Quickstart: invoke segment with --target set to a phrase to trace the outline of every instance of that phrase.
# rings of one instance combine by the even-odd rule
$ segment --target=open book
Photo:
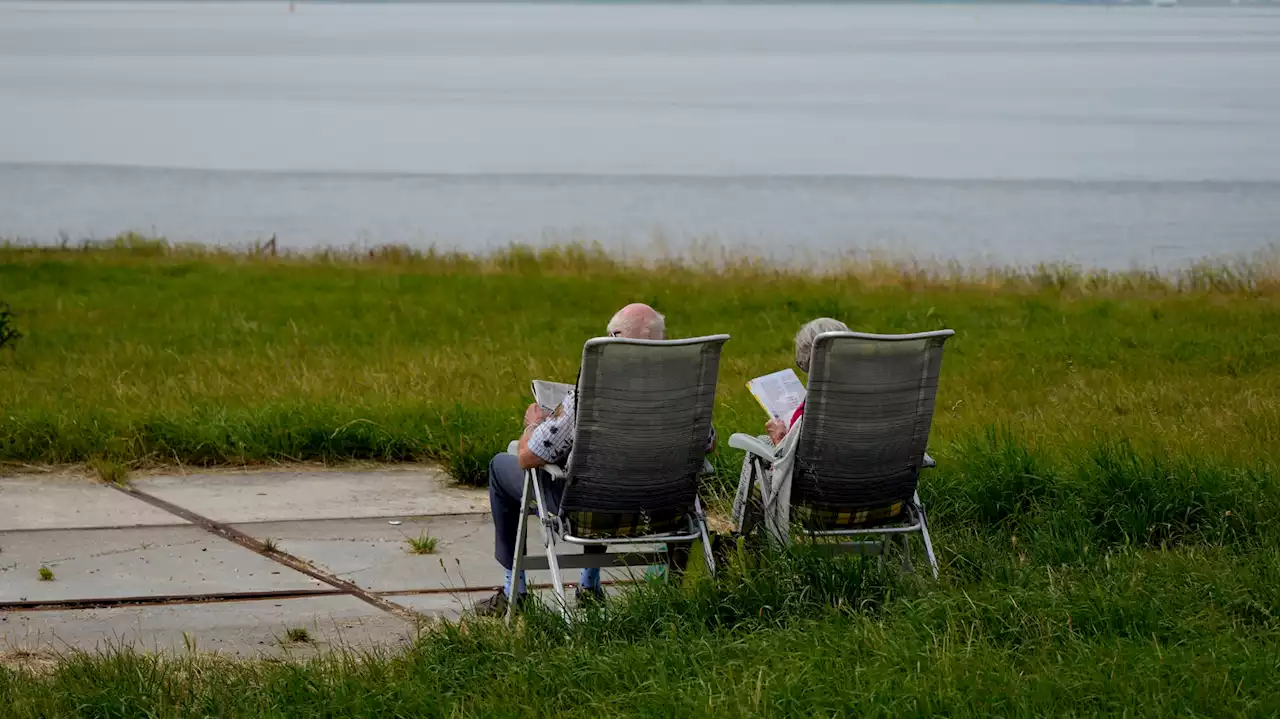
[[[541,380],[533,380],[531,386],[533,395],[537,404],[548,411],[554,411],[559,405],[569,391],[575,389],[575,385]]]
[[[803,403],[807,391],[792,369],[786,369],[750,380],[746,385],[759,403],[773,418],[789,422],[796,409]]]

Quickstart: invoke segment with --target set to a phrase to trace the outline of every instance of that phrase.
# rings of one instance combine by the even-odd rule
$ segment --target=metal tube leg
[[[909,534],[900,534],[903,556],[901,561],[903,571],[909,573],[913,573],[914,569],[911,560],[910,551]]]
[[[551,533],[551,528],[544,525],[544,530],[549,533],[546,549],[549,567],[561,615],[568,621],[569,617],[569,609],[563,581],[558,564],[558,559],[556,551],[556,542],[554,537]]]
[[[760,478],[766,471],[758,460],[753,459],[749,462],[752,469],[752,481],[747,490],[743,503],[742,515],[739,519],[739,525],[734,528],[739,535],[746,536],[757,530],[763,519],[763,500],[764,494]],[[759,492],[760,502],[756,501],[757,491]]]
[[[543,526],[545,548],[554,589],[562,616],[568,617],[568,606],[563,583],[556,553],[556,541],[555,530],[550,519],[550,515],[541,490],[540,484],[534,475],[532,482],[538,509],[538,514]],[[538,470],[531,470],[532,475]]]
[[[919,513],[921,526],[921,537],[934,579],[937,580],[939,575],[938,565],[932,545],[929,533],[927,517],[925,510],[916,492],[914,499],[916,508]]]
[[[508,603],[506,615],[506,623],[510,624],[515,612],[519,579],[524,556],[526,551],[527,520],[528,512],[530,488],[533,483],[535,470],[526,470],[524,474],[525,480],[522,491],[521,510],[518,523],[517,540],[513,554],[511,578],[506,587]]]
[[[716,565],[706,519],[700,502],[700,498],[695,498],[695,511],[704,551],[704,559],[710,576],[714,576],[716,571]]]

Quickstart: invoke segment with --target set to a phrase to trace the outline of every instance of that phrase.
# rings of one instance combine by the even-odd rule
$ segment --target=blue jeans
[[[488,472],[490,501],[495,533],[495,558],[508,572],[512,567],[512,561],[518,538],[518,525],[521,512],[525,510],[521,503],[524,481],[524,474],[515,455],[508,453],[501,453],[494,456],[489,465]],[[552,512],[558,510],[564,487],[562,482],[543,483],[545,501]],[[580,585],[599,587],[599,568],[582,569]],[[603,546],[585,548],[589,553],[604,550]]]

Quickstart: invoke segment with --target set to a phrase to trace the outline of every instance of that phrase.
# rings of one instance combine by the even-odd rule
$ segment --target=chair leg
[[[934,579],[937,580],[939,575],[938,565],[929,534],[927,517],[924,506],[920,501],[917,492],[914,497],[914,502],[920,519],[921,527],[921,537]]]
[[[700,503],[700,498],[695,498],[695,508],[696,516],[704,551],[704,559],[710,576],[714,576],[716,571],[716,565],[713,550],[706,518]]]
[[[751,462],[753,481],[743,502],[743,509],[739,524],[734,530],[741,536],[749,535],[758,529],[764,518],[763,508],[764,496],[763,481],[758,479],[764,476],[766,471],[762,463],[754,459]],[[759,491],[759,501],[755,500]]]
[[[534,476],[531,482],[536,499],[539,518],[542,522],[544,535],[544,544],[560,613],[568,619],[568,606],[556,552],[556,533],[550,518],[550,514],[544,499],[540,484]],[[532,477],[537,470],[532,470],[530,474]]]
[[[521,572],[527,544],[526,540],[528,524],[527,520],[530,495],[530,488],[534,481],[534,470],[526,470],[520,506],[521,510],[518,523],[516,544],[513,552],[511,578],[506,587],[508,603],[505,621],[509,626],[515,612],[519,579]]]
[[[569,619],[569,609],[564,584],[558,563],[558,559],[555,538],[551,535],[547,543],[546,550],[549,567],[560,613],[564,618]],[[544,530],[550,532],[550,526]]]
[[[666,569],[660,576],[667,581],[674,581],[683,576],[686,571],[692,548],[692,542],[665,543],[667,560]]]
[[[902,571],[908,573],[914,573],[914,568],[911,559],[910,553],[909,534],[904,533],[900,535],[903,555],[901,561],[902,567]]]

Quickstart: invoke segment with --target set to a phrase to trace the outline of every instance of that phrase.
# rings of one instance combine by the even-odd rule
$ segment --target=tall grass
[[[743,386],[747,378],[791,364],[791,336],[803,321],[822,315],[840,317],[856,328],[890,333],[953,326],[959,333],[948,347],[933,439],[935,454],[953,460],[993,427],[1004,427],[1051,465],[1078,464],[1101,440],[1126,439],[1146,457],[1210,454],[1237,463],[1266,460],[1280,425],[1280,344],[1277,273],[1269,264],[1194,269],[1179,273],[1090,274],[1067,268],[983,269],[851,261],[818,274],[780,271],[732,257],[716,264],[625,263],[588,248],[516,249],[481,258],[397,249],[270,257],[128,237],[82,249],[0,248],[0,297],[23,317],[25,338],[15,351],[0,356],[0,462],[82,462],[100,456],[132,464],[174,462],[199,465],[311,459],[442,460],[461,481],[478,481],[488,457],[516,433],[530,377],[573,379],[584,338],[598,335],[611,312],[628,301],[647,301],[666,313],[673,336],[729,331],[715,421],[722,432],[759,430],[761,415]],[[736,457],[721,455],[716,461],[729,474]]]
[[[368,253],[268,257],[123,237],[104,249],[0,249],[0,291],[22,314],[29,335],[16,352],[0,353],[0,462],[212,465],[295,460],[439,460],[461,481],[481,482],[487,459],[519,431],[529,378],[573,379],[583,339],[597,334],[613,310],[630,300],[648,301],[666,313],[673,336],[729,331],[715,416],[720,433],[759,432],[761,414],[744,386],[746,378],[792,364],[792,332],[812,316],[835,316],[860,329],[888,332],[954,327],[958,334],[948,345],[930,450],[941,466],[922,483],[922,494],[943,526],[1009,526],[1019,533],[1059,537],[1044,550],[1065,557],[1102,543],[1157,547],[1210,536],[1229,542],[1255,541],[1277,514],[1276,450],[1280,429],[1280,309],[1265,265],[1233,271],[1246,281],[1184,282],[1157,274],[1035,276],[1014,270],[929,274],[917,266],[854,267],[821,275],[772,271],[747,262],[710,267],[628,265],[584,247],[535,252],[519,249],[480,258],[383,248]],[[734,481],[740,456],[723,445],[715,461],[722,492]]]
[[[715,414],[719,432],[760,431],[763,415],[743,387],[747,378],[792,364],[792,334],[808,318],[833,315],[862,330],[893,332],[951,327],[930,449],[940,463],[921,483],[943,571],[938,584],[857,558],[828,559],[804,548],[761,557],[734,551],[718,578],[641,585],[566,627],[549,612],[533,612],[511,631],[488,621],[432,628],[406,653],[330,653],[306,662],[229,662],[210,657],[158,658],[127,650],[66,657],[47,673],[0,669],[0,705],[8,716],[390,716],[1123,715],[1274,715],[1280,712],[1280,473],[1280,287],[1274,262],[1194,267],[1181,272],[1088,273],[1072,268],[976,269],[853,258],[815,272],[782,271],[723,255],[700,262],[625,262],[585,247],[473,257],[396,249],[273,256],[122,237],[102,248],[0,248],[0,295],[23,321],[23,341],[0,355],[0,462],[96,462],[103,466],[237,463],[313,459],[440,460],[462,481],[479,481],[488,457],[519,431],[529,378],[573,379],[582,346],[622,303],[644,300],[664,311],[673,336],[729,332]],[[721,443],[712,493],[729,487],[741,457]]]
[[[800,551],[767,557],[758,567],[731,563],[720,581],[683,586],[647,583],[567,627],[548,611],[533,612],[513,631],[491,621],[433,627],[406,653],[330,653],[305,662],[234,662],[198,656],[156,658],[128,650],[68,657],[47,674],[0,670],[0,699],[12,717],[83,716],[758,716],[871,715],[875,716],[1214,715],[1272,716],[1280,707],[1274,677],[1280,665],[1280,624],[1274,591],[1280,557],[1273,548],[1254,556],[1234,557],[1213,549],[1175,551],[1127,550],[1102,556],[1087,566],[1021,571],[1001,586],[940,588],[857,559],[827,560]]]

